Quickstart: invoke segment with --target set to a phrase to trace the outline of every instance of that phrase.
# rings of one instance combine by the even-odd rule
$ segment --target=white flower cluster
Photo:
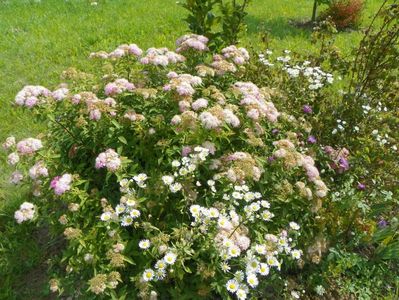
[[[334,79],[332,74],[324,72],[320,67],[310,67],[310,61],[303,61],[302,65],[299,64],[292,66],[286,64],[283,68],[288,74],[291,78],[295,78],[301,75],[308,79],[309,84],[308,87],[311,90],[317,90],[323,87],[326,83],[331,84],[333,83]]]
[[[334,78],[332,74],[325,72],[318,66],[314,67],[310,66],[311,62],[307,61],[293,65],[290,65],[291,57],[289,56],[290,50],[284,50],[284,56],[280,56],[276,58],[277,62],[283,63],[282,69],[292,78],[297,78],[301,76],[307,79],[308,83],[309,83],[308,88],[311,90],[318,90],[322,88],[326,84],[331,84],[334,82]],[[269,57],[272,53],[270,50],[266,50],[266,55],[262,53],[258,54],[259,62],[268,67],[273,67],[275,64],[271,62]]]
[[[260,277],[267,277],[273,268],[280,272],[282,261],[278,259],[280,254],[290,255],[293,259],[301,259],[302,251],[294,249],[290,246],[291,237],[289,238],[286,231],[282,231],[278,236],[270,234],[266,234],[264,243],[253,244],[246,252],[241,259],[245,265],[245,269],[236,271],[233,278],[227,281],[226,288],[229,292],[235,294],[238,299],[246,299],[251,289],[255,289],[260,284]],[[231,269],[227,262],[222,264],[226,272]],[[231,240],[225,240],[223,244],[230,244]]]
[[[140,173],[140,174],[133,176],[133,179],[136,184],[141,188],[145,188],[146,186],[146,181],[148,178],[148,176],[144,173]]]
[[[177,38],[176,44],[177,48],[176,51],[178,53],[186,51],[189,49],[191,49],[202,52],[205,51],[209,50],[207,46],[208,40],[208,38],[204,36],[200,35],[193,34],[189,34],[183,36],[178,39]]]
[[[209,154],[209,149],[202,147],[198,146],[194,148],[194,153],[189,154],[188,157],[184,157],[179,161],[176,160],[172,162],[172,167],[177,168],[173,175],[166,175],[162,176],[162,180],[163,184],[167,186],[172,193],[176,193],[182,189],[182,183],[176,182],[176,178],[180,176],[186,176],[193,173],[197,168],[200,163],[205,161]]]
[[[379,144],[380,146],[384,146],[387,145],[387,146],[391,145],[390,138],[388,134],[386,134],[380,135],[378,130],[376,129],[372,131],[372,135]],[[392,145],[391,148],[393,151],[397,151],[397,149],[398,149],[396,145]]]
[[[238,214],[233,210],[230,211],[228,216],[220,212],[215,207],[207,208],[196,205],[191,205],[190,211],[195,221],[191,224],[202,227],[202,230],[212,224],[216,222],[219,231],[215,239],[219,248],[221,258],[224,260],[221,266],[222,271],[227,272],[231,271],[231,265],[237,265],[234,260],[239,259],[245,264],[245,273],[241,270],[237,271],[235,278],[230,280],[226,283],[226,287],[229,292],[235,293],[238,299],[245,299],[249,292],[249,288],[256,288],[259,283],[258,276],[267,276],[273,267],[280,271],[282,261],[278,260],[278,255],[283,254],[289,255],[294,259],[301,259],[302,251],[294,249],[290,246],[291,238],[288,238],[286,230],[278,236],[266,234],[264,243],[260,244],[251,244],[250,240],[244,233],[240,231],[240,225],[242,221]],[[299,226],[292,222],[291,229],[298,230]]]
[[[172,251],[170,251],[165,254],[163,258],[157,261],[154,266],[154,269],[147,269],[143,272],[142,277],[145,282],[162,280],[166,278],[166,273],[167,269],[175,264],[177,257],[177,255]]]
[[[28,202],[23,202],[25,203],[21,204],[19,210],[15,211],[14,216],[14,217],[19,224],[26,221],[31,220],[34,218],[35,214],[35,207],[32,203]]]
[[[114,211],[104,211],[100,217],[102,221],[106,222],[114,220],[120,222],[122,226],[129,226],[133,224],[134,220],[138,219],[141,215],[141,211],[137,209],[136,190],[131,186],[135,184],[140,188],[145,188],[148,177],[146,174],[142,173],[134,176],[130,179],[123,179],[119,182],[120,186],[120,191],[124,194],[120,199],[120,203],[116,206]]]
[[[345,131],[345,127],[347,123],[347,122],[343,120],[337,119],[337,128],[334,128],[332,132],[333,136],[334,135],[339,131],[341,132]],[[359,130],[356,130],[357,128],[354,129],[357,131]]]
[[[273,52],[270,50],[266,50],[266,52],[264,53],[266,54],[260,53],[258,56],[260,63],[261,63],[266,66],[271,67],[275,66],[274,65],[274,64],[270,62],[268,58],[265,57],[265,54],[268,56],[270,56]]]
[[[259,276],[267,276],[273,267],[277,270],[281,269],[282,260],[278,260],[280,255],[287,255],[296,260],[301,259],[302,251],[292,248],[291,244],[292,240],[288,235],[287,231],[283,230],[278,236],[266,233],[261,243],[252,242],[248,235],[249,229],[243,225],[258,218],[262,218],[266,221],[270,221],[273,215],[269,210],[271,204],[265,200],[261,200],[262,196],[259,192],[252,192],[247,185],[235,185],[231,193],[223,195],[223,200],[235,206],[227,211],[224,209],[221,211],[214,207],[207,208],[196,204],[190,206],[190,213],[194,220],[190,225],[194,227],[198,227],[201,232],[208,233],[211,228],[217,227],[216,235],[214,237],[221,259],[222,257],[221,270],[224,272],[232,272],[233,266],[245,266],[244,270],[237,270],[234,277],[226,282],[226,289],[231,293],[235,294],[238,299],[246,299],[249,293],[251,288],[256,288],[259,283]],[[290,222],[289,225],[290,230],[296,231],[301,228],[296,222]],[[242,216],[236,211],[241,211],[240,206],[244,207],[244,215]]]
[[[22,90],[18,92],[15,98],[15,103],[20,106],[25,106],[31,108],[37,105],[45,102],[47,97],[51,96],[51,91],[46,88],[42,86],[35,86],[27,85],[29,86],[25,86]]]
[[[246,220],[253,222],[257,219],[260,219],[264,221],[270,221],[275,215],[269,211],[270,205],[268,201],[261,199],[262,195],[258,192],[254,192],[250,191],[248,186],[244,184],[245,185],[234,185],[234,191],[230,194],[224,194],[222,199],[226,200],[231,201],[233,205],[238,206],[245,202],[244,208],[245,216]]]

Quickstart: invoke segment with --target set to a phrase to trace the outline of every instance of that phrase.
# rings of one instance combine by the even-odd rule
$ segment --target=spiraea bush
[[[54,292],[91,297],[182,297],[235,297],[239,299],[261,295],[265,289],[273,287],[287,270],[300,268],[304,263],[304,250],[313,234],[317,222],[316,213],[329,190],[320,175],[310,151],[304,147],[303,135],[307,135],[305,125],[273,105],[274,90],[244,81],[249,55],[246,49],[229,46],[213,57],[207,53],[207,40],[204,36],[188,35],[178,39],[176,53],[165,48],[142,50],[135,45],[122,45],[110,53],[103,52],[91,53],[90,58],[107,72],[99,78],[74,70],[63,72],[65,82],[53,91],[41,86],[25,86],[16,97],[16,103],[47,123],[47,130],[39,137],[16,141],[10,136],[3,146],[9,151],[8,162],[16,168],[11,178],[14,184],[32,184],[33,203],[23,203],[15,215],[17,223],[37,222],[50,224],[56,233],[62,233],[67,241],[60,263],[62,267],[50,282]],[[276,294],[283,293],[287,288],[277,283],[281,288]]]

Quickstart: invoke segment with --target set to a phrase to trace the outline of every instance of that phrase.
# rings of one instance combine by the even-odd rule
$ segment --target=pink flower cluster
[[[229,109],[222,109],[219,107],[211,109],[211,110],[215,111],[216,115],[209,111],[205,111],[200,114],[198,118],[201,122],[203,127],[207,129],[215,129],[221,126],[223,121],[224,122],[231,126],[236,128],[240,126],[240,121],[238,117]]]
[[[15,98],[15,103],[20,106],[25,106],[31,108],[35,106],[44,102],[45,102],[45,99],[51,95],[51,91],[46,88],[42,86],[35,86],[27,85],[29,86],[25,86],[22,90],[18,92]]]
[[[2,145],[5,150],[7,150],[14,146],[16,144],[16,140],[14,136],[11,136],[6,139],[6,140]]]
[[[113,82],[109,83],[106,85],[104,90],[106,95],[108,96],[112,96],[120,94],[127,91],[130,92],[134,90],[135,88],[134,84],[123,78],[119,79],[118,79]]]
[[[170,64],[174,64],[178,63],[183,62],[185,61],[185,57],[179,54],[172,51],[170,51],[166,48],[150,48],[146,51],[146,55],[140,59],[140,63],[144,65],[166,66]]]
[[[211,64],[211,66],[214,70],[215,74],[219,75],[219,76],[223,75],[227,73],[235,73],[237,70],[237,68],[235,64],[226,60],[222,55],[217,54],[213,56],[213,60]]]
[[[35,213],[35,207],[32,203],[28,202],[25,202],[21,204],[19,210],[15,211],[14,216],[14,217],[18,224],[20,224],[23,222],[34,219]]]
[[[229,109],[224,109],[223,111],[224,121],[229,125],[235,128],[239,127],[240,125],[240,121],[238,117]]]
[[[13,152],[8,155],[7,161],[9,165],[16,165],[19,161],[20,159],[18,153],[14,152]]]
[[[176,45],[177,47],[176,52],[178,53],[191,49],[193,49],[201,52],[209,50],[207,46],[208,40],[208,38],[204,36],[200,35],[193,34],[189,34],[181,37],[176,41]]]
[[[20,155],[30,155],[41,149],[43,146],[42,147],[42,143],[39,139],[31,138],[27,138],[17,143],[16,148],[17,146],[17,150]]]
[[[61,101],[67,98],[67,97],[69,93],[69,89],[65,87],[62,87],[58,89],[53,91],[51,94],[52,98],[57,101]]]
[[[108,53],[104,51],[96,52],[94,52],[90,54],[90,58],[112,59],[119,58],[127,56],[133,56],[138,57],[142,55],[143,51],[135,44],[124,44],[119,46],[114,50],[112,52]]]
[[[195,91],[194,87],[198,86],[202,84],[202,80],[201,78],[197,76],[193,76],[189,74],[178,74],[174,72],[170,72],[169,74],[168,72],[168,77],[170,80],[169,84],[165,85],[164,87],[164,91],[175,90],[179,96],[187,97],[191,97],[195,92]]]
[[[211,66],[216,74],[220,76],[229,73],[235,73],[237,70],[237,66],[241,66],[248,62],[250,57],[248,51],[244,48],[238,48],[235,46],[230,46],[222,49],[221,54],[217,54],[213,56],[213,60]],[[203,68],[202,72],[208,73],[210,72]]]
[[[235,82],[234,86],[243,96],[240,104],[245,107],[248,117],[255,121],[265,118],[272,123],[276,122],[280,114],[277,110],[272,102],[266,101],[264,96],[256,85],[250,82]]]
[[[230,59],[237,65],[242,65],[249,61],[250,56],[249,55],[248,51],[244,48],[237,48],[236,46],[232,45],[225,48],[221,51],[224,58],[229,59]]]
[[[211,113],[207,111],[204,112],[203,112],[199,115],[199,119],[204,127],[207,129],[214,129],[219,127],[222,123],[218,118]]]
[[[121,165],[121,161],[119,155],[113,149],[109,149],[104,152],[100,153],[96,159],[95,163],[95,167],[98,169],[106,167],[108,171],[113,172],[115,172]]]
[[[125,118],[133,122],[140,121],[146,120],[145,119],[145,118],[142,114],[138,114],[133,111],[129,111],[124,114],[124,118]]]
[[[284,159],[287,166],[292,167],[301,166],[306,172],[308,179],[315,185],[316,191],[316,195],[321,198],[327,196],[328,189],[324,182],[321,180],[320,175],[318,170],[315,166],[315,163],[312,157],[303,154],[296,151],[295,146],[289,139],[283,139],[272,143],[278,148],[274,153],[274,157]],[[304,189],[304,187],[301,188]]]
[[[100,120],[102,116],[102,112],[108,112],[112,116],[117,115],[114,109],[118,103],[113,98],[109,97],[104,100],[98,99],[94,93],[90,92],[81,92],[83,93],[73,95],[71,100],[73,104],[77,105],[82,102],[86,103],[87,108],[87,112],[90,119],[95,121]]]
[[[23,179],[24,178],[23,174],[19,171],[16,171],[12,173],[10,178],[10,182],[16,185],[20,183]]]
[[[29,169],[29,176],[34,180],[39,178],[40,177],[47,177],[48,175],[48,171],[46,167],[45,166],[43,161],[38,161],[36,164]]]
[[[71,174],[64,174],[64,175],[53,178],[50,184],[50,186],[54,191],[56,195],[61,195],[63,194],[71,188],[72,176]]]
[[[202,109],[202,108],[206,108],[208,105],[208,100],[203,98],[200,98],[198,99],[192,103],[192,106],[191,104],[193,110],[196,111]]]

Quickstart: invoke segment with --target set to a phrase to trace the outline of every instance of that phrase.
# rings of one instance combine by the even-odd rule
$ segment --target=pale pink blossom
[[[17,143],[16,148],[17,146],[17,150],[20,155],[29,155],[34,153],[42,148],[42,143],[39,139],[31,138],[27,138]]]
[[[50,184],[50,186],[54,191],[56,195],[61,195],[63,194],[71,188],[72,176],[71,174],[64,174],[64,175],[53,178]]]
[[[115,172],[121,165],[121,161],[119,155],[113,149],[109,149],[104,152],[100,153],[96,159],[95,166],[98,169],[106,167],[108,171],[113,172]]]

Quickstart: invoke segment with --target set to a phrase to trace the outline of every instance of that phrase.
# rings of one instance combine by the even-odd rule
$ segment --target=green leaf
[[[118,137],[119,141],[120,141],[124,144],[127,145],[128,144],[126,138],[122,136],[120,136]]]

